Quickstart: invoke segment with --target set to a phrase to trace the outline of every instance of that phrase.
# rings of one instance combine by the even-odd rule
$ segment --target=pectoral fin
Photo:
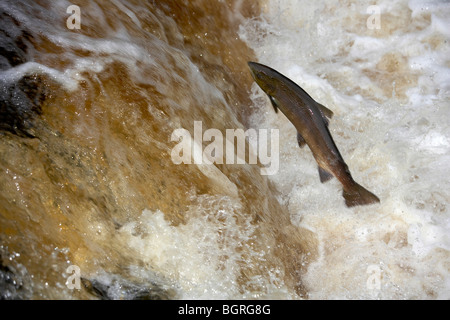
[[[325,122],[328,127],[329,121],[329,119],[331,119],[333,115],[333,113],[332,111],[321,104],[316,102],[316,104],[318,108],[322,115],[323,119]]]
[[[276,113],[278,113],[278,108],[277,104],[275,100],[272,96],[269,95],[269,98]]]
[[[319,174],[321,183],[323,183],[333,178],[333,175],[329,172],[319,166],[318,168],[319,170]]]
[[[297,133],[297,139],[298,143],[301,148],[305,146],[304,145],[306,144],[306,142],[300,133]]]

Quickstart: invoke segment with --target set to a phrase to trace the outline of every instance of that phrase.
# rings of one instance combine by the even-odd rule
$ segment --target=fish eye
[[[261,77],[261,73],[258,71],[254,71],[253,73],[256,77],[256,78],[260,79]]]
[[[257,72],[257,73],[256,75],[258,79],[262,80],[267,79],[266,75],[262,72]]]

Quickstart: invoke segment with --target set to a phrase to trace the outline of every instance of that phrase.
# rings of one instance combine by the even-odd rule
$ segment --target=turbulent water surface
[[[75,3],[60,1],[1,1],[0,12],[0,297],[31,299],[302,299],[450,299],[450,93],[450,5],[444,1],[237,1],[121,1],[79,1]],[[257,61],[275,68],[303,87],[315,99],[335,112],[329,130],[356,180],[379,196],[381,204],[349,208],[344,205],[341,186],[336,179],[321,185],[314,158],[308,148],[298,148],[295,129],[281,113],[275,113],[268,99],[251,78],[246,61]],[[180,140],[172,134],[184,128],[195,151],[207,147],[210,141],[196,141],[195,123],[202,122],[202,133],[211,128],[224,135],[227,129],[278,130],[279,139],[275,141],[279,165],[274,175],[261,174],[262,163],[252,164],[248,153],[245,163],[176,163],[172,153]],[[246,149],[260,150],[259,139],[248,139]]]

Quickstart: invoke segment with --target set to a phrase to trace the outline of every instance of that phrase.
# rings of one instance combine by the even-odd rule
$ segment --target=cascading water
[[[76,6],[67,1],[1,1],[0,6],[0,189],[0,297],[30,299],[219,299],[448,298],[450,290],[449,193],[450,128],[449,109],[449,6],[445,2],[383,1],[377,3],[346,1],[169,1],[79,1]],[[380,205],[346,208],[336,179],[321,185],[313,157],[307,148],[299,149],[294,128],[282,114],[275,114],[266,96],[253,82],[246,61],[259,61],[284,73],[335,113],[329,128],[354,177],[381,198]],[[226,131],[231,130],[278,130],[279,137],[266,146],[279,151],[277,172],[270,175],[261,174],[264,164],[250,162],[250,147],[261,156],[260,138],[247,138],[244,164],[238,164],[239,153],[232,147],[233,162],[198,163],[198,151],[206,150],[211,141],[206,134],[209,129],[227,145]],[[180,140],[173,132],[185,132],[194,150],[190,164],[174,162],[173,150]],[[201,132],[195,132],[195,123],[202,123]]]

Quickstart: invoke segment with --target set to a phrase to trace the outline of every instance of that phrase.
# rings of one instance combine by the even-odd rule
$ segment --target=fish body
[[[275,70],[267,66],[254,62],[248,62],[253,77],[255,81],[268,96],[276,112],[280,109],[294,126],[297,130],[297,139],[300,146],[308,145],[319,167],[319,174],[321,182],[327,181],[334,176],[338,179],[343,186],[343,195],[346,205],[350,207],[357,205],[363,205],[380,202],[379,198],[354,181],[346,164],[337,148],[328,128],[329,119],[333,116],[333,112],[324,106],[315,101],[311,96],[295,83]]]

